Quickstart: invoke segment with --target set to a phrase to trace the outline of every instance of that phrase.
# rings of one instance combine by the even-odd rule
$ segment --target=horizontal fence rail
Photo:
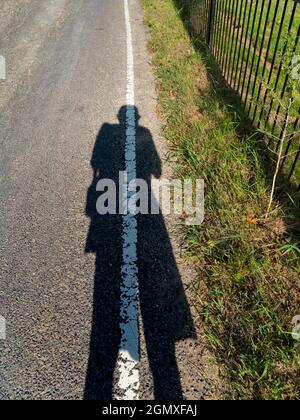
[[[249,118],[253,124],[268,135],[269,141],[268,145],[275,159],[284,138],[284,150],[280,166],[300,191],[300,137],[299,133],[300,101],[300,45],[299,41],[300,29],[300,0],[185,0],[184,3],[190,8],[190,25],[195,35],[207,44],[227,83],[240,97],[244,108]]]

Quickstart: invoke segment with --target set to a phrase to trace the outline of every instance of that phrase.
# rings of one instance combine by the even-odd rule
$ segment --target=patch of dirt
[[[185,117],[191,124],[197,123],[203,120],[203,115],[199,110],[199,108],[195,105],[191,105],[185,109]]]

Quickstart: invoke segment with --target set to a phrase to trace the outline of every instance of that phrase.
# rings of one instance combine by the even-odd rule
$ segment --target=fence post
[[[215,13],[216,9],[216,0],[210,0],[209,19],[208,24],[207,43],[210,49],[211,49],[213,40],[214,30]]]

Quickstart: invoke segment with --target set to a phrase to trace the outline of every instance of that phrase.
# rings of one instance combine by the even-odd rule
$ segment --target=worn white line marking
[[[139,358],[138,294],[137,242],[137,218],[132,214],[124,214],[123,219],[123,259],[121,289],[121,306],[120,310],[121,314],[121,341],[119,353],[118,364],[119,377],[118,388],[120,394],[119,398],[125,400],[137,400],[139,388],[139,372],[138,368]],[[131,27],[128,0],[124,0],[125,17],[126,25],[127,53],[127,73],[126,112],[126,133],[125,156],[125,168],[127,175],[127,185],[135,181],[137,177],[136,168],[136,116],[134,92],[134,65]],[[134,194],[134,192],[126,192],[124,198],[127,210],[130,199]]]

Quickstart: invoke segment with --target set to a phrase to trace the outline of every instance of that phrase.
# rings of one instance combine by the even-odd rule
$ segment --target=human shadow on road
[[[122,256],[122,215],[99,215],[96,210],[96,202],[100,194],[96,192],[96,186],[99,180],[108,178],[114,180],[118,188],[119,172],[125,170],[124,154],[125,150],[126,106],[120,109],[118,116],[119,125],[103,124],[96,141],[91,160],[93,179],[87,195],[86,213],[91,220],[85,248],[85,253],[95,253],[96,258],[95,267],[94,302],[89,361],[86,380],[85,400],[112,400],[113,380],[114,371],[116,366],[121,335],[120,328],[120,287]],[[183,396],[175,352],[175,343],[180,340],[195,337],[195,330],[168,234],[162,214],[157,215],[138,215],[138,256],[140,308],[150,368],[153,376],[155,400],[182,400]],[[149,130],[138,125],[139,115],[136,109],[137,122],[136,143],[137,165],[137,176],[147,182],[151,192],[151,177],[161,178],[161,162]]]

